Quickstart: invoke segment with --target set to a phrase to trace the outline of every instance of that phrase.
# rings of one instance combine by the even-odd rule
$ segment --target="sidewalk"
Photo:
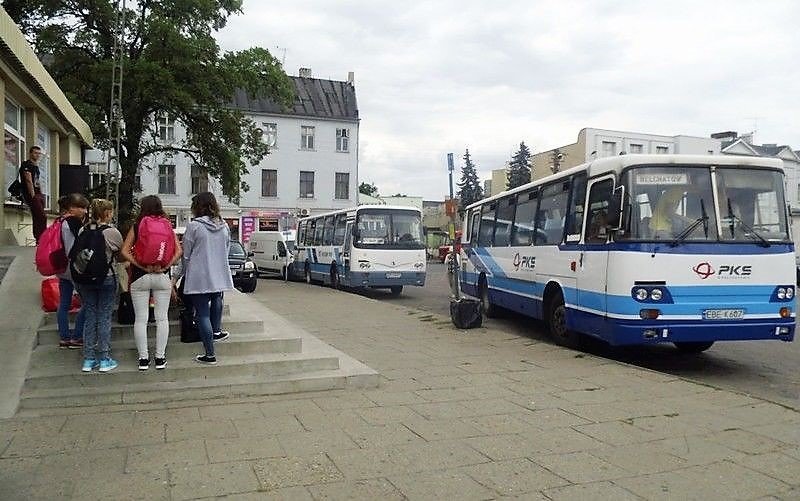
[[[268,397],[63,409],[63,415],[20,415],[0,421],[0,499],[93,499],[108,496],[118,499],[190,499],[227,495],[234,499],[494,499],[505,497],[527,499],[800,499],[800,413],[778,405],[490,329],[458,331],[444,318],[316,286],[261,279],[256,295],[270,310],[382,373],[381,387],[370,390],[342,390]],[[8,296],[4,279],[0,307],[25,298]],[[30,302],[24,309],[17,303],[15,317],[34,317]],[[3,340],[15,334],[0,326]]]

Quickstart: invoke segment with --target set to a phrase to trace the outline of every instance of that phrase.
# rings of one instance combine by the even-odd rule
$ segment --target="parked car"
[[[242,244],[237,241],[231,241],[229,249],[228,260],[231,273],[235,287],[241,291],[247,293],[251,293],[256,289],[257,283],[257,274],[256,267],[251,258],[254,254],[251,252],[247,252]]]

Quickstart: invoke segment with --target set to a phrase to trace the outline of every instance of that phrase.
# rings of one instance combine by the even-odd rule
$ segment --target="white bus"
[[[299,221],[294,263],[294,275],[304,277],[307,282],[318,281],[336,288],[350,287],[389,288],[394,295],[399,295],[405,285],[423,286],[426,278],[426,251],[421,211],[416,208],[379,205],[363,205],[357,207],[305,218]]]
[[[726,156],[628,155],[596,160],[478,202],[466,208],[459,274],[461,291],[479,298],[485,315],[492,316],[498,306],[546,321],[556,343],[575,346],[583,335],[593,336],[614,345],[673,343],[682,351],[699,352],[709,348],[715,341],[768,339],[793,341],[795,325],[795,277],[794,248],[790,235],[781,160]]]

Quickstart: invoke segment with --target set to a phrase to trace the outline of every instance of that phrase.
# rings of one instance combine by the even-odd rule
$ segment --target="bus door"
[[[608,211],[614,187],[614,175],[610,175],[595,179],[589,182],[587,202],[585,211],[583,240],[583,244],[579,258],[579,267],[577,275],[578,303],[582,310],[605,317],[607,313],[607,302],[606,297],[607,289],[608,249],[607,245],[610,237],[610,231],[608,223]]]
[[[351,287],[351,257],[353,233],[353,221],[348,221],[346,225],[345,238],[342,249],[342,266],[343,271],[341,275],[344,279],[344,283]]]

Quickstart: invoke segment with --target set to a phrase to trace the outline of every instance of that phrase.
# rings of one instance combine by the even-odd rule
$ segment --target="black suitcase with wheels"
[[[460,329],[468,329],[480,327],[482,324],[482,318],[480,302],[476,300],[464,298],[450,301],[450,313],[453,324]]]

